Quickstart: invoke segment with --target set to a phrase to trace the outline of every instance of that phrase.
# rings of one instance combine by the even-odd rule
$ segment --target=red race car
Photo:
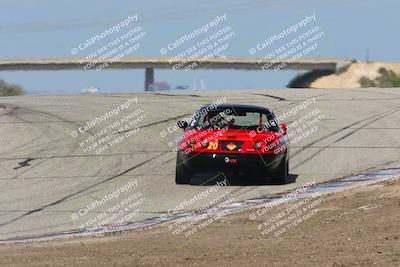
[[[207,177],[211,179],[222,173],[226,176],[241,176],[245,175],[265,179],[269,178],[277,183],[284,184],[289,183],[288,175],[289,165],[289,150],[287,136],[287,129],[285,124],[279,125],[273,112],[266,108],[257,106],[233,104],[225,104],[221,105],[210,105],[201,107],[188,121],[179,121],[177,125],[185,131],[178,146],[176,169],[176,184],[183,184],[190,183],[190,179],[195,176]]]

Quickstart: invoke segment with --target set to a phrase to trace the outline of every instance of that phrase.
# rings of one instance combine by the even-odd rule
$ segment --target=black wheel
[[[176,171],[175,180],[176,184],[189,184],[191,175],[190,173],[185,167],[182,163],[178,153],[177,157],[176,166]]]
[[[289,159],[287,155],[285,155],[282,159],[279,165],[275,171],[273,173],[273,179],[279,184],[286,184],[290,183],[289,174]]]

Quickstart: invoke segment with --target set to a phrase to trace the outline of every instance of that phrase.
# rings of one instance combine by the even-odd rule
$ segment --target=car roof
[[[254,111],[260,112],[271,113],[273,112],[270,109],[263,107],[253,105],[243,104],[231,104],[227,103],[225,104],[220,104],[215,106],[214,104],[208,104],[203,106],[198,110],[202,110],[208,107],[215,107],[212,109],[222,109],[231,108],[236,109],[234,108]]]

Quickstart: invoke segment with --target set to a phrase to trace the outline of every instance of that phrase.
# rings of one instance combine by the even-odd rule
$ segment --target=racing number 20
[[[217,150],[218,146],[218,142],[210,142],[207,149],[212,150]]]

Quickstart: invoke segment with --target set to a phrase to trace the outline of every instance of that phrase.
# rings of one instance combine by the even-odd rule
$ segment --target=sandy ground
[[[264,235],[258,230],[258,225],[269,218],[273,218],[282,211],[292,209],[292,213],[296,213],[299,208],[300,201],[283,204],[270,210],[268,215],[257,217],[254,221],[248,220],[256,210],[250,210],[220,218],[189,237],[172,235],[167,225],[161,225],[147,230],[111,235],[99,238],[88,238],[24,244],[4,245],[0,246],[0,261],[2,266],[179,266],[360,266],[400,266],[400,178],[389,181],[316,198],[312,201],[322,200],[315,207],[313,215],[294,227],[279,235],[270,234]]]
[[[357,62],[359,63],[354,63],[344,72],[337,75],[335,74],[326,76],[318,79],[312,83],[310,87],[315,88],[359,88],[361,87],[359,82],[362,77],[366,77],[372,80],[376,79],[379,75],[378,70],[383,67],[387,69],[392,70],[395,72],[400,73],[400,64],[396,63],[372,62],[373,63]]]

